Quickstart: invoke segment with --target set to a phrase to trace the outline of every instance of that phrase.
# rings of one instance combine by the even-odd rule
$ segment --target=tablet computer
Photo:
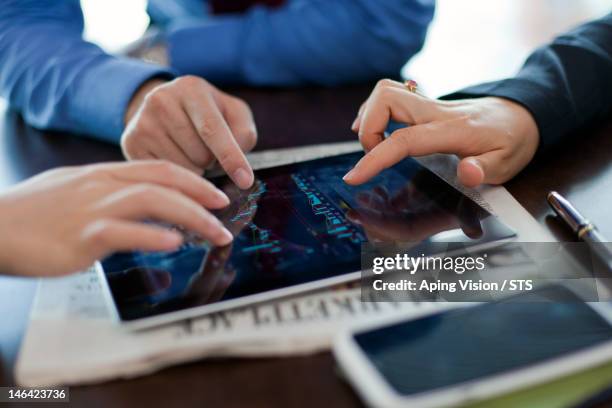
[[[360,278],[361,246],[363,242],[461,242],[468,246],[482,246],[515,237],[515,232],[486,210],[410,157],[384,171],[367,183],[360,186],[349,186],[341,179],[364,154],[358,152],[255,171],[256,181],[250,189],[241,191],[226,176],[211,180],[230,197],[231,205],[215,213],[235,236],[233,243],[225,247],[212,247],[197,237],[185,232],[185,243],[177,251],[156,253],[131,252],[113,254],[97,264],[111,308],[117,321],[136,329],[149,327],[224,309],[294,294]],[[426,251],[426,247],[420,246],[418,251]]]

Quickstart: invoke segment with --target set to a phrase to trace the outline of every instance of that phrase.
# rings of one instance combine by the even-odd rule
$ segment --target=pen
[[[605,267],[607,271],[612,272],[612,252],[608,247],[608,242],[591,222],[587,219],[566,199],[561,195],[555,191],[550,191],[547,197],[548,203],[555,212],[572,230],[579,238],[587,243],[593,254]]]

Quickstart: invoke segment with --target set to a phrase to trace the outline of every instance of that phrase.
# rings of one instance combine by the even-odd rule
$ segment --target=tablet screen
[[[122,253],[113,255],[103,261],[102,266],[115,305],[121,320],[133,320],[263,293],[319,282],[360,271],[361,244],[366,241],[409,241],[446,240],[450,242],[483,243],[512,237],[514,232],[481,207],[412,159],[407,159],[384,171],[366,184],[355,187],[345,184],[341,178],[363,156],[359,152],[256,171],[256,181],[250,190],[239,191],[226,176],[212,181],[230,197],[231,205],[216,214],[236,238],[228,248],[210,248],[206,242],[188,234],[182,248],[170,253]]]

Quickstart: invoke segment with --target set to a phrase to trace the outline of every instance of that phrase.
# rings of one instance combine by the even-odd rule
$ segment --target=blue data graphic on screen
[[[292,172],[272,172],[261,174],[252,190],[239,192],[228,179],[224,179],[217,183],[230,197],[233,207],[217,214],[232,233],[236,234],[231,255],[225,263],[226,269],[235,271],[231,284],[225,292],[225,297],[233,298],[256,292],[281,288],[333,276],[337,273],[353,272],[360,269],[360,246],[367,238],[363,228],[347,219],[346,214],[353,206],[323,181],[335,179],[320,171],[330,172],[329,168],[321,169],[295,166]],[[338,172],[336,178],[341,179],[343,167],[332,169]]]
[[[405,160],[382,173],[364,185],[352,188],[341,180],[363,154],[355,153],[257,171],[255,184],[249,190],[239,190],[226,176],[213,181],[230,197],[231,205],[216,214],[236,238],[231,245],[223,248],[211,248],[203,241],[188,235],[186,242],[177,252],[158,254],[126,253],[113,255],[102,263],[112,294],[122,319],[129,320],[317,281],[361,270],[361,244],[366,241],[425,241],[441,233],[454,242],[465,240],[479,242],[509,237],[514,233],[480,207],[412,159]]]

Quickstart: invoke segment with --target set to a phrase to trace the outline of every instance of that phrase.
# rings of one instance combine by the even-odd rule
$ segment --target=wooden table
[[[170,403],[174,406],[313,406],[357,406],[359,402],[355,395],[336,374],[332,357],[328,352],[309,357],[247,360],[242,359],[208,360],[170,368],[156,374],[128,381],[116,381],[105,384],[71,388],[72,405],[89,407],[130,406],[145,403]],[[508,184],[508,189],[533,216],[548,227],[562,240],[572,239],[571,235],[553,218],[545,203],[545,192],[554,188],[565,194],[599,226],[605,235],[612,236],[612,168],[609,164],[612,157],[612,124],[581,133],[582,142],[563,147],[555,157],[541,158]],[[369,92],[371,84],[340,89],[262,90],[240,90],[234,91],[250,103],[257,119],[260,135],[259,149],[348,140],[355,138],[348,129],[359,103]],[[122,159],[117,147],[88,139],[59,134],[43,133],[26,126],[16,113],[4,114],[0,139],[0,186],[4,187],[48,168],[62,165]],[[0,326],[0,385],[13,384],[12,372],[21,337],[26,327],[35,281],[3,277],[0,281],[0,308],[3,317]]]

